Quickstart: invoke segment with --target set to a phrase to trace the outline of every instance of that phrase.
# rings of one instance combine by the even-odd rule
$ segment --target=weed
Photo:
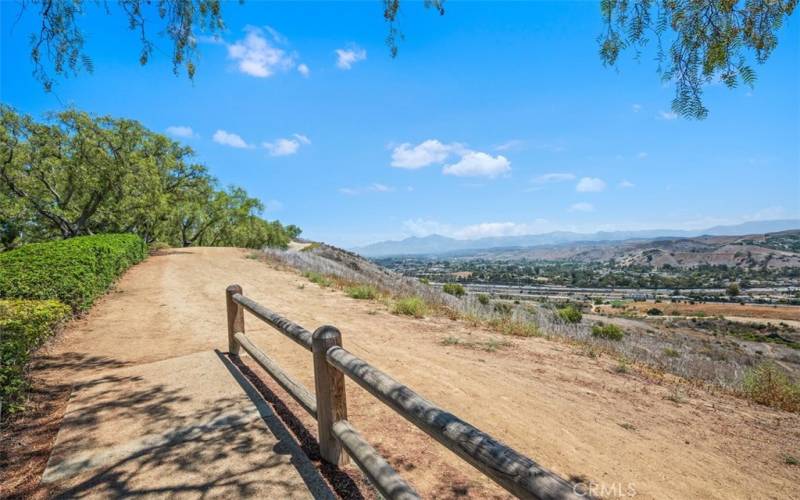
[[[686,401],[679,387],[676,384],[665,398],[666,399],[673,402],[677,404],[681,404]]]
[[[680,357],[680,353],[676,350],[672,348],[665,348],[663,351],[664,355],[671,358],[675,358]]]
[[[395,314],[409,315],[418,318],[423,318],[428,311],[428,306],[419,296],[412,296],[397,300],[394,305],[392,312]]]
[[[491,328],[500,333],[507,335],[527,337],[531,337],[535,336],[540,337],[542,334],[538,326],[531,322],[521,321],[504,318],[502,319],[494,319],[489,321],[488,324]]]
[[[332,280],[325,276],[317,272],[311,271],[306,272],[302,275],[312,282],[317,284],[322,287],[328,287],[333,284]]]
[[[795,466],[800,465],[800,459],[796,458],[795,456],[789,455],[785,455],[784,458],[784,463],[788,465],[792,465]]]
[[[480,304],[484,305],[488,305],[490,301],[489,296],[486,294],[482,293],[477,295],[477,299]]]
[[[592,336],[609,340],[620,341],[624,337],[624,333],[622,329],[616,325],[612,324],[604,324],[601,322],[592,327]]]
[[[769,362],[763,362],[745,372],[742,391],[746,397],[758,403],[794,412],[800,412],[800,383],[792,382],[789,378],[776,364]]]
[[[615,373],[626,374],[630,372],[628,360],[624,358],[619,359],[619,363],[614,369]]]
[[[558,316],[563,322],[573,324],[580,323],[582,319],[582,315],[581,311],[574,306],[568,304],[568,306],[558,309]]]
[[[379,295],[378,290],[374,287],[370,285],[357,285],[346,288],[345,293],[350,297],[356,299],[366,300],[370,300],[374,299]]]
[[[617,424],[624,429],[632,431],[634,431],[638,429],[632,424],[625,422]]]
[[[456,297],[460,297],[464,296],[466,292],[462,284],[455,283],[447,283],[443,285],[442,289],[446,294],[452,295]]]

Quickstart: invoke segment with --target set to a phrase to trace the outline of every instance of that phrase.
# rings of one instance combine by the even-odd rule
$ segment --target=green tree
[[[148,242],[161,241],[176,246],[204,245],[261,247],[266,245],[285,247],[301,230],[297,227],[285,228],[278,222],[268,222],[259,217],[263,207],[259,199],[251,198],[242,188],[232,187],[222,190],[203,166],[191,163],[192,150],[145,128],[135,121],[108,117],[95,117],[73,109],[50,115],[43,124],[2,104],[0,111],[0,240],[3,248],[9,248],[17,243],[78,236],[106,232],[138,234]]]
[[[752,52],[757,63],[764,63],[778,44],[777,33],[785,19],[793,13],[798,0],[599,0],[604,29],[599,38],[601,58],[606,65],[614,65],[622,51],[631,48],[639,56],[652,37],[656,39],[658,71],[664,81],[673,82],[677,91],[671,107],[684,117],[703,118],[709,113],[702,100],[703,86],[717,79],[729,87],[735,87],[741,82],[752,86],[757,76],[745,57]],[[197,40],[201,34],[212,35],[224,29],[221,0],[109,0],[102,4],[109,15],[122,15],[127,21],[129,29],[137,33],[141,43],[139,62],[143,65],[149,61],[154,48],[152,32],[168,38],[172,46],[173,73],[183,69],[191,79],[196,72]],[[49,91],[56,76],[67,76],[94,69],[91,58],[84,50],[84,37],[79,20],[88,8],[83,0],[22,0],[20,16],[31,9],[39,19],[38,28],[30,37],[34,74]],[[397,25],[402,0],[383,0],[383,16],[389,27],[386,42],[393,57],[397,55],[399,42],[403,36]],[[424,6],[444,15],[444,0],[424,0]],[[158,29],[152,31],[146,19],[155,20]]]
[[[104,7],[106,14],[120,14],[125,17],[129,30],[137,33],[141,43],[139,62],[144,66],[149,60],[155,47],[146,20],[155,21],[157,34],[169,38],[172,45],[172,56],[173,72],[177,73],[183,68],[191,79],[195,73],[197,31],[213,34],[225,28],[222,16],[223,0],[111,0],[97,3],[96,7]],[[31,59],[34,65],[34,76],[41,81],[47,91],[51,90],[53,83],[52,74],[65,76],[78,73],[81,69],[92,73],[93,65],[91,58],[84,50],[84,35],[79,23],[80,17],[86,13],[88,3],[81,0],[22,0],[20,16],[27,10],[34,10],[40,19],[39,29],[31,34]],[[43,62],[43,56],[49,60],[50,68]]]
[[[784,21],[795,9],[798,0],[694,0],[690,1],[670,0],[601,0],[601,11],[605,26],[599,38],[601,59],[608,65],[614,65],[622,51],[631,48],[639,56],[652,37],[656,39],[658,71],[665,82],[674,82],[676,91],[672,104],[673,111],[685,117],[703,119],[709,113],[702,100],[704,86],[717,79],[732,89],[741,82],[753,86],[756,76],[746,57],[753,54],[757,63],[764,63],[778,44],[777,33]]]
[[[739,295],[741,291],[739,286],[736,282],[733,282],[729,283],[726,289],[726,294],[731,297],[735,297]]]

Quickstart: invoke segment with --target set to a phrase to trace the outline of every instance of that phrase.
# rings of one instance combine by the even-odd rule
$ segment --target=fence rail
[[[312,333],[244,296],[240,285],[231,285],[226,289],[229,353],[236,355],[243,349],[317,421],[320,452],[323,459],[335,465],[345,464],[349,454],[384,498],[409,500],[421,497],[361,435],[348,421],[344,376],[350,378],[379,400],[511,493],[520,498],[541,499],[586,499],[588,495],[578,493],[572,484],[523,455],[424,398],[408,387],[343,348],[339,330],[331,326],[322,326]],[[312,353],[314,366],[314,394],[289,376],[268,356],[245,336],[244,310],[248,311]]]

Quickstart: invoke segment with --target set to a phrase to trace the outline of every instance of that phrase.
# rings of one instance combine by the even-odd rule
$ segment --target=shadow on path
[[[336,466],[327,463],[321,460],[318,441],[314,436],[275,392],[270,389],[238,356],[224,355],[217,350],[218,355],[224,358],[241,373],[233,376],[239,381],[243,375],[250,389],[245,389],[257,405],[266,402],[271,405],[275,415],[289,428],[297,439],[305,456],[316,464],[318,470],[340,498],[356,500],[361,500],[365,498],[361,492],[357,483],[350,475]],[[251,395],[252,390],[257,390],[257,394]]]

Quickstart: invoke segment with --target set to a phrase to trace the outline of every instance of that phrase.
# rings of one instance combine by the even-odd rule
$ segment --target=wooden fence
[[[380,494],[389,499],[419,499],[419,495],[360,434],[348,421],[344,380],[347,376],[379,400],[511,493],[521,498],[541,499],[588,498],[580,489],[523,455],[422,397],[412,390],[343,348],[341,333],[334,326],[322,326],[312,333],[243,295],[240,285],[231,285],[226,289],[229,353],[237,356],[242,348],[317,421],[319,445],[322,458],[333,465],[346,464],[348,454],[364,472]],[[245,309],[312,353],[315,385],[314,394],[283,371],[278,364],[252,343],[245,335],[244,318]]]

